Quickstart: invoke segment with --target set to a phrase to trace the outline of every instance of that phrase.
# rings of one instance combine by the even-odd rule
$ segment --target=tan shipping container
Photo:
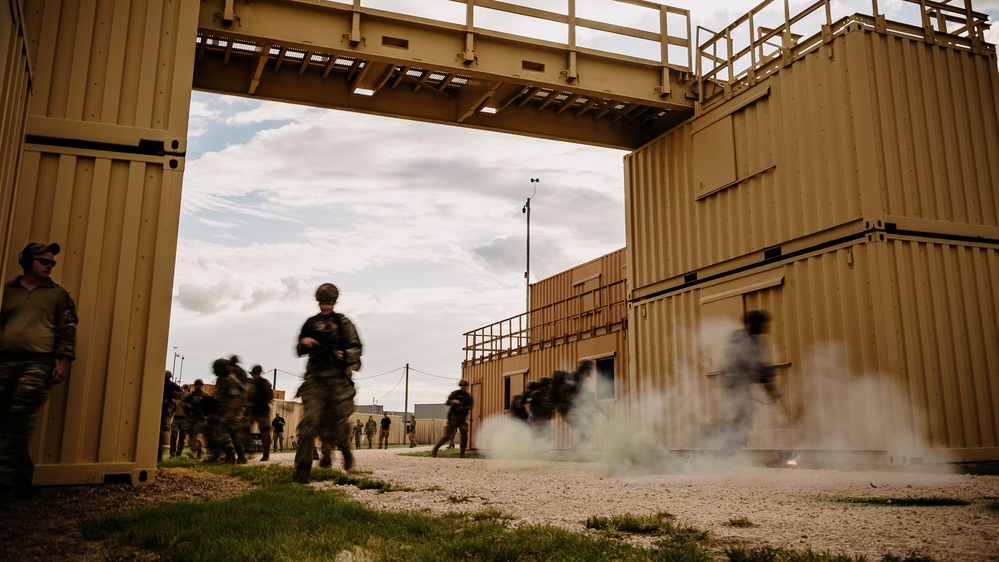
[[[197,0],[98,0],[91,2],[40,0],[25,5],[23,22],[34,75],[18,183],[12,202],[10,220],[4,223],[7,276],[16,271],[16,250],[30,241],[59,242],[63,247],[55,277],[75,298],[79,316],[77,355],[67,382],[54,388],[49,401],[39,414],[30,450],[36,465],[35,484],[95,483],[122,476],[136,483],[151,482],[155,476],[161,403],[177,237],[198,11]]]
[[[838,229],[851,223],[921,221],[918,230],[947,228],[938,223],[952,223],[964,231],[999,226],[999,98],[999,75],[993,46],[987,56],[965,49],[932,44],[918,37],[876,32],[864,25],[852,23],[827,45],[819,48],[626,157],[627,227],[632,296],[646,296],[665,280],[684,276],[736,260],[820,232],[826,240],[836,238]]]
[[[14,250],[11,246],[9,234],[9,222],[12,210],[24,142],[25,126],[27,119],[29,94],[32,86],[32,68],[29,55],[23,16],[22,0],[6,0],[7,8],[0,8],[0,252],[6,257]],[[7,279],[6,260],[0,260],[0,278]]]
[[[598,431],[584,448],[600,449],[608,446],[602,420],[609,417],[626,416],[627,397],[629,393],[625,288],[626,275],[625,250],[621,249],[531,285],[532,310],[522,322],[504,321],[466,334],[466,341],[489,344],[488,337],[513,345],[500,351],[491,345],[483,345],[480,349],[466,350],[468,359],[463,363],[462,376],[475,385],[481,385],[480,415],[473,416],[473,442],[476,446],[505,431],[513,421],[509,415],[510,400],[525,391],[528,382],[551,376],[556,370],[573,371],[581,359],[601,360],[608,370],[613,369],[613,388],[601,389],[600,407],[606,416],[598,414]],[[553,447],[557,449],[572,448],[578,441],[578,434],[560,419],[555,419]],[[510,326],[531,326],[523,333],[506,333],[503,328]],[[596,377],[590,377],[590,391],[595,393]],[[482,431],[495,433],[486,436]]]
[[[722,280],[684,289],[634,305],[631,328],[635,393],[648,407],[638,409],[639,422],[653,429],[665,450],[717,450],[720,440],[712,431],[726,417],[725,392],[718,379],[720,354],[728,334],[745,311],[762,308],[773,315],[773,324],[768,339],[770,359],[777,367],[777,386],[782,398],[774,403],[758,388],[755,421],[747,448],[765,458],[779,458],[781,453],[841,460],[850,457],[881,463],[939,462],[999,459],[999,385],[996,378],[999,373],[999,295],[992,286],[999,275],[999,246],[890,235],[878,233],[782,263],[762,266]]]

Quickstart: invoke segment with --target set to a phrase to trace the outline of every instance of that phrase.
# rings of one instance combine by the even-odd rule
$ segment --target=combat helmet
[[[317,302],[324,302],[335,303],[338,298],[339,292],[337,287],[331,283],[325,283],[320,285],[316,292],[316,298]]]

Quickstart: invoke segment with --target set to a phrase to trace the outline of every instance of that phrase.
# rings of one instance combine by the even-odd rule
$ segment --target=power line
[[[364,377],[351,377],[355,380],[365,380],[379,377],[390,374],[405,368],[406,367],[401,367],[394,369],[377,375],[373,375]]]
[[[456,381],[460,379],[453,377],[447,377],[433,374],[418,370],[410,366],[410,370],[426,375],[433,377],[442,379]]]
[[[388,392],[382,396],[375,399],[376,402],[380,401],[394,392],[399,386],[402,382],[405,374],[402,374],[394,387]]]

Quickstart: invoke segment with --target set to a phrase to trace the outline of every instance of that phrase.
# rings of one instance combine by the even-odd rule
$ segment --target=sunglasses
[[[34,260],[38,262],[43,266],[54,266],[58,263],[54,260],[53,260],[45,258],[34,258]]]

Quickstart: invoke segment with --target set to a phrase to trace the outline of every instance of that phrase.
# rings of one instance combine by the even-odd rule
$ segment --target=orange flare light
[[[787,466],[797,466],[798,462],[794,459],[790,459],[786,461]]]

